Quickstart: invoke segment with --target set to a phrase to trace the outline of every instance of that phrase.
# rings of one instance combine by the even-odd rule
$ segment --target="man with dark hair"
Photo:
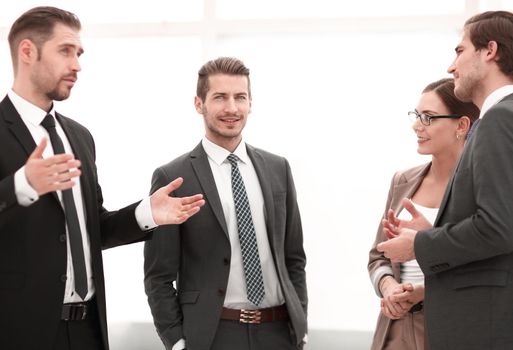
[[[384,224],[385,230],[391,239],[377,246],[393,261],[402,262],[416,258],[425,276],[425,305],[428,339],[431,349],[442,350],[454,350],[513,349],[513,244],[513,88],[513,14],[505,11],[483,12],[471,18],[465,23],[462,41],[456,46],[456,58],[447,71],[454,75],[456,96],[463,101],[471,101],[481,109],[481,118],[478,126],[468,140],[458,165],[450,181],[433,228],[426,224],[422,215],[415,215],[411,221],[398,220],[391,212]]]
[[[117,211],[109,212],[102,205],[103,201],[96,170],[94,141],[87,129],[76,122],[56,112],[53,101],[67,99],[80,71],[79,57],[84,51],[79,37],[80,22],[74,14],[52,7],[37,7],[28,11],[15,21],[9,34],[14,73],[13,87],[0,104],[0,350],[108,350],[105,293],[101,249],[147,239],[149,230],[161,224],[180,224],[196,213],[204,202],[201,194],[183,198],[170,197],[169,193],[180,187],[183,180],[178,179],[155,191],[152,196]]]
[[[157,169],[154,173],[152,192],[178,174],[184,177],[186,184],[174,192],[177,196],[203,192],[207,203],[200,213],[183,224],[161,227],[154,232],[153,240],[145,244],[145,286],[158,334],[168,350],[184,349],[201,350],[240,350],[301,349],[306,333],[307,293],[305,275],[306,258],[304,253],[301,223],[293,180],[288,162],[283,158],[245,144],[241,134],[251,110],[249,71],[239,59],[223,57],[206,63],[199,71],[195,109],[203,116],[206,135],[194,150]]]

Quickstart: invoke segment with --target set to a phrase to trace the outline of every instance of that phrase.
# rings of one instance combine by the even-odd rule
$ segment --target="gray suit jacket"
[[[206,203],[200,212],[181,225],[162,226],[155,230],[152,241],[145,244],[145,288],[157,331],[168,350],[181,338],[186,338],[188,350],[208,350],[214,338],[223,305],[229,274],[231,251],[227,228],[220,200],[206,153],[200,143],[194,150],[157,169],[153,174],[152,192],[179,176],[184,177],[184,184],[173,194],[180,197],[200,193],[204,194]],[[248,145],[247,152],[253,163],[262,189],[266,211],[266,226],[272,253],[290,317],[295,341],[299,344],[306,333],[307,294],[305,274],[306,257],[303,248],[302,230],[294,185],[288,163],[285,159]]]
[[[513,155],[513,95],[510,95],[489,110],[483,117],[478,128],[468,142],[446,191],[434,228],[419,232],[415,240],[416,258],[425,275],[425,311],[428,337],[431,348],[438,350],[458,350],[513,349]]]

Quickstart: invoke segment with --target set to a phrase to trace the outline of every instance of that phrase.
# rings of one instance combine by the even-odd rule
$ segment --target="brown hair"
[[[22,14],[13,24],[8,35],[8,39],[10,47],[14,70],[16,73],[17,65],[18,46],[23,39],[28,39],[34,43],[38,51],[38,59],[40,58],[42,46],[46,42],[52,37],[54,28],[57,22],[78,30],[82,29],[80,21],[76,15],[70,12],[58,8],[41,6],[33,8]]]
[[[434,92],[440,97],[444,104],[448,109],[451,114],[466,116],[470,119],[472,123],[479,118],[480,111],[476,105],[471,102],[463,102],[456,97],[454,93],[454,79],[450,78],[444,78],[429,84],[424,88],[423,93]]]
[[[473,16],[465,22],[465,28],[474,47],[478,50],[487,48],[489,42],[494,40],[497,44],[497,63],[502,73],[513,79],[513,13],[505,11],[489,11]]]
[[[247,78],[248,86],[248,93],[250,98],[251,96],[250,80],[249,75],[250,71],[241,60],[231,57],[220,57],[216,59],[209,61],[202,66],[198,72],[197,90],[196,94],[204,103],[209,87],[209,77],[216,74],[237,75],[245,76]]]

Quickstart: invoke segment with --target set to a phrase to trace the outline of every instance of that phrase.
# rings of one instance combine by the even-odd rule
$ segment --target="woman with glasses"
[[[447,78],[429,84],[421,94],[416,110],[408,113],[413,122],[413,130],[417,138],[419,154],[431,155],[431,162],[403,171],[397,172],[393,177],[383,218],[387,218],[390,209],[400,218],[407,219],[413,215],[421,214],[432,223],[435,219],[447,185],[457,161],[462,151],[470,128],[479,115],[479,110],[474,104],[459,101],[454,94],[454,80]],[[381,299],[381,312],[379,316],[371,350],[417,350],[425,348],[423,303],[424,297],[424,276],[415,259],[401,264],[392,262],[375,249],[377,244],[387,239],[380,223],[374,244],[369,254],[368,270],[376,292]]]

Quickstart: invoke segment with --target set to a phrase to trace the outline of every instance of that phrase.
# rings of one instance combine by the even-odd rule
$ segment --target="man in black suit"
[[[425,311],[428,342],[432,350],[458,350],[513,349],[513,249],[513,13],[501,11],[477,14],[465,23],[462,39],[456,47],[456,58],[447,71],[454,75],[456,97],[464,101],[471,101],[481,109],[481,119],[467,143],[447,188],[433,228],[428,227],[422,216],[414,213],[412,221],[397,220],[392,213],[384,228],[392,239],[379,245],[378,249],[394,261],[402,262],[416,258],[425,276]]]
[[[206,135],[194,150],[157,169],[153,177],[152,192],[179,173],[185,178],[185,185],[173,192],[179,196],[199,192],[204,193],[207,203],[200,213],[181,225],[159,227],[154,233],[153,240],[145,244],[145,286],[158,334],[168,350],[186,349],[193,350],[241,350],[296,349],[301,348],[307,332],[307,292],[305,274],[306,257],[303,248],[303,235],[292,175],[286,159],[248,145],[243,140],[241,134],[251,110],[249,70],[236,58],[219,58],[205,64],[199,71],[195,109],[203,116]]]
[[[96,173],[94,141],[87,129],[74,121],[55,112],[53,101],[67,99],[80,71],[79,57],[83,51],[79,36],[80,22],[74,14],[52,7],[39,7],[28,11],[15,21],[8,36],[15,75],[12,89],[0,104],[0,350],[108,350],[104,282],[101,249],[143,240],[148,236],[148,231],[161,224],[180,224],[196,213],[204,202],[201,194],[185,198],[170,197],[169,193],[178,188],[184,180],[178,179],[158,190],[150,197],[114,212],[107,211],[102,205],[103,200]]]

